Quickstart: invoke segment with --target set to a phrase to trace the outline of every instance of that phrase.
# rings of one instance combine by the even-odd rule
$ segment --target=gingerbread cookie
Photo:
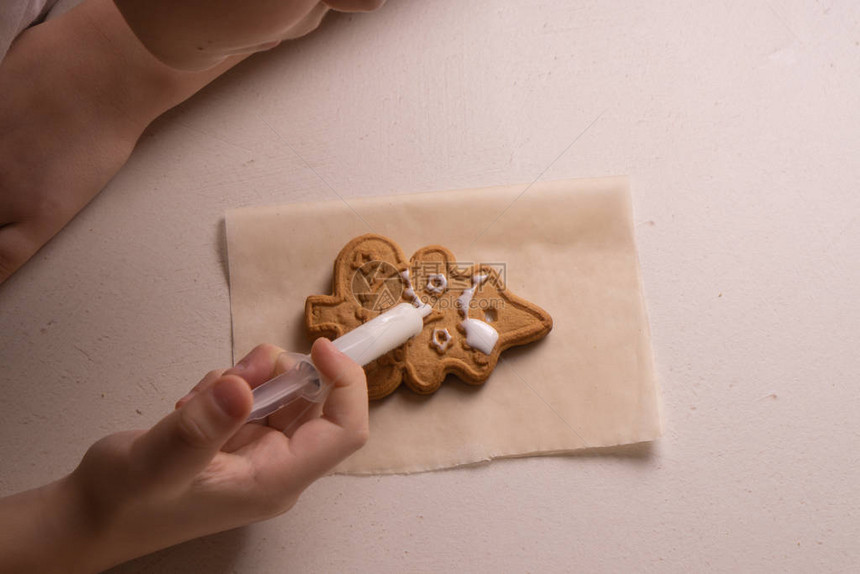
[[[391,393],[403,382],[416,393],[428,394],[437,390],[447,374],[452,373],[469,384],[481,384],[487,379],[505,349],[535,341],[545,336],[552,328],[552,319],[543,309],[513,294],[505,288],[501,265],[474,264],[458,264],[450,251],[440,246],[426,246],[407,259],[398,245],[383,235],[369,234],[352,239],[334,260],[333,295],[312,295],[306,300],[305,321],[310,336],[336,338],[364,323],[397,304],[407,300],[417,306],[430,305],[433,311],[424,318],[424,330],[401,346],[365,366],[370,399],[379,399]]]

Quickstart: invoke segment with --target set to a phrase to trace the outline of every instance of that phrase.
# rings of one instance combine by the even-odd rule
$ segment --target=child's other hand
[[[280,430],[290,421],[276,422],[277,414],[270,417],[270,425],[244,424],[253,404],[251,388],[260,385],[281,370],[275,366],[282,349],[269,345],[258,346],[235,367],[224,372],[210,372],[189,395],[178,402],[176,410],[147,431],[131,431],[111,435],[93,445],[68,481],[82,498],[84,508],[90,509],[96,552],[104,557],[98,567],[104,567],[186,540],[276,516],[290,509],[306,487],[364,444],[368,435],[368,409],[365,376],[361,367],[339,352],[328,340],[318,340],[311,355],[323,378],[334,384],[321,412],[310,415],[289,436]]]
[[[313,32],[329,9],[344,11],[367,11],[379,7],[385,0],[298,0],[285,2],[217,0],[208,1],[140,0],[93,0],[87,0],[61,16],[30,28],[18,36],[0,65],[0,179],[0,284],[22,266],[98,193],[125,162],[145,127],[163,112],[178,104],[251,53],[272,47],[281,41]]]
[[[330,9],[346,12],[372,11],[384,4],[385,0],[294,0],[286,2],[273,2],[266,0],[245,0],[239,8],[234,0],[208,0],[204,2],[177,2],[173,0],[114,0],[128,24],[146,48],[162,62],[181,70],[199,70],[212,67],[231,55],[248,54],[273,48],[282,41],[301,37],[315,30]]]
[[[240,60],[238,56],[207,72],[195,73],[179,72],[158,61],[140,44],[111,0],[87,0],[61,16],[29,28],[17,37],[0,65],[0,241],[0,284],[10,276],[43,246],[98,193],[125,162],[146,126],[160,114],[182,101]]]

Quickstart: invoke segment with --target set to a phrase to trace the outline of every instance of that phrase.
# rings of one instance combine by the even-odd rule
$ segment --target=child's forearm
[[[164,112],[182,102],[247,56],[236,56],[211,69],[195,72],[180,71],[163,64],[146,50],[131,30],[111,0],[85,0],[81,4],[59,17],[27,30],[14,42],[0,68],[0,83],[3,87],[2,101],[7,108],[32,104],[34,95],[44,102],[40,108],[29,110],[34,114],[57,114],[54,98],[61,98],[66,108],[59,111],[65,115],[78,114],[77,122],[96,122],[109,127],[103,136],[136,140],[147,125]]]
[[[66,224],[105,185],[126,160],[145,127],[165,111],[183,101],[245,57],[237,55],[211,69],[198,72],[180,72],[160,62],[142,46],[110,0],[87,0],[62,16],[26,30],[15,41],[0,65],[0,242],[0,284]]]
[[[50,21],[36,28],[44,42],[51,43],[53,51],[66,47],[63,56],[72,60],[66,64],[74,69],[80,82],[79,89],[95,101],[100,102],[107,113],[118,113],[117,120],[130,122],[133,128],[140,131],[158,116],[186,99],[247,56],[236,56],[211,69],[194,72],[176,70],[159,61],[146,50],[128,26],[112,0],[85,0],[82,4],[56,20]]]
[[[92,572],[111,565],[99,559],[94,533],[95,529],[88,522],[86,513],[68,477],[42,487],[0,499],[0,572]]]
[[[44,486],[0,499],[0,572],[22,572],[88,574],[98,572],[158,548],[129,535],[125,523],[115,518],[120,509],[106,492],[87,493],[77,472]],[[120,469],[114,469],[114,481],[121,473]]]

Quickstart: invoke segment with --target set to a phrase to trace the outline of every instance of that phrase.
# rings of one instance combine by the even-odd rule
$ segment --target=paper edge
[[[624,197],[624,214],[629,222],[636,272],[636,279],[639,290],[639,304],[645,324],[645,336],[647,341],[652,341],[650,318],[645,296],[635,225],[631,177],[627,175],[609,176],[538,181],[526,183],[464,188],[458,189],[421,191],[412,193],[360,196],[349,201],[343,200],[304,201],[270,205],[259,205],[234,208],[225,211],[224,220],[227,251],[228,286],[230,290],[231,350],[235,362],[235,349],[233,311],[233,301],[234,297],[231,254],[231,223],[238,217],[252,217],[256,213],[270,213],[272,209],[289,206],[308,207],[336,204],[345,204],[359,215],[356,208],[395,197],[423,197],[468,192],[489,192],[501,190],[511,191],[523,187],[514,202],[534,187],[570,185],[574,192],[589,189],[619,189]],[[451,465],[431,467],[422,466],[372,469],[357,471],[340,471],[337,466],[329,476],[359,476],[402,475],[484,465],[496,460],[542,456],[573,456],[655,442],[664,435],[665,427],[660,381],[657,374],[653,343],[645,349],[647,368],[654,386],[653,405],[656,412],[656,424],[646,436],[634,442],[620,441],[593,447],[570,448],[548,451],[493,455],[474,461],[455,463]]]

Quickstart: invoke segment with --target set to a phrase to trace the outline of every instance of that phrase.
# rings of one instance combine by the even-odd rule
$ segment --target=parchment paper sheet
[[[407,473],[455,466],[502,457],[556,453],[654,440],[661,432],[657,387],[633,234],[628,180],[622,177],[588,180],[573,180],[468,190],[359,199],[232,210],[226,216],[235,360],[261,342],[270,342],[290,350],[307,351],[310,346],[303,329],[304,301],[309,294],[330,293],[333,261],[343,245],[355,236],[374,231],[399,242],[407,257],[423,245],[440,244],[450,248],[461,262],[505,263],[507,288],[546,309],[554,319],[554,330],[541,342],[506,351],[487,383],[473,388],[450,376],[439,391],[429,396],[417,396],[403,386],[387,399],[371,403],[369,443],[335,470],[344,473]]]

